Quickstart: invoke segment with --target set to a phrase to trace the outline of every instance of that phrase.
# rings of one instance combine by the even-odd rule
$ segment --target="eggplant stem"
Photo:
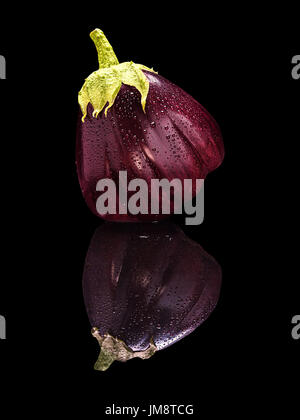
[[[92,328],[92,334],[98,341],[101,348],[99,356],[94,366],[95,370],[104,371],[108,369],[112,363],[116,360],[124,362],[133,358],[138,357],[142,359],[148,359],[158,350],[154,343],[153,339],[151,338],[148,348],[142,351],[134,351],[129,348],[121,339],[115,338],[109,334],[105,334],[101,336],[97,328]]]
[[[99,356],[94,366],[94,368],[95,370],[104,371],[108,369],[112,363],[116,360],[114,356],[108,351],[104,348],[101,348]]]
[[[90,33],[90,36],[94,43],[97,50],[98,55],[99,69],[110,67],[110,66],[119,64],[118,60],[113,50],[112,46],[111,46],[103,32],[99,29],[96,29]]]
[[[143,71],[155,72],[143,65],[133,63],[132,61],[119,64],[118,60],[110,44],[104,34],[100,29],[96,29],[89,34],[97,49],[99,65],[99,69],[91,74],[86,80],[79,93],[78,100],[82,113],[82,122],[84,122],[87,114],[87,107],[90,102],[93,108],[92,117],[96,119],[107,103],[104,114],[107,118],[107,112],[113,105],[122,85],[122,84],[135,87],[141,93],[141,103],[144,114],[146,112],[145,108],[147,96],[149,91],[149,82]]]

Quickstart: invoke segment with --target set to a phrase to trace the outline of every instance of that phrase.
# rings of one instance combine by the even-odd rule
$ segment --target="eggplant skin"
[[[90,324],[102,337],[108,335],[124,342],[127,347],[134,352],[146,350],[152,342],[158,350],[168,347],[189,334],[204,322],[214,309],[218,301],[221,285],[221,268],[214,258],[207,253],[201,246],[188,238],[178,226],[168,222],[156,224],[116,224],[107,222],[96,229],[87,253],[83,276],[83,291],[85,304]]]
[[[158,74],[149,71],[143,70],[149,82],[149,89],[144,113],[141,104],[141,95],[135,87],[123,84],[113,104],[105,116],[103,109],[96,119],[92,116],[93,110],[92,104],[88,104],[86,120],[82,122],[82,111],[79,110],[77,129],[76,152],[76,162],[79,181],[84,198],[91,211],[99,217],[112,221],[151,221],[164,219],[165,215],[153,215],[149,214],[127,215],[118,214],[118,209],[116,215],[99,215],[96,209],[96,201],[100,194],[96,189],[96,184],[100,179],[107,178],[114,180],[118,191],[119,183],[119,171],[127,171],[128,181],[137,178],[145,179],[150,190],[151,179],[180,179],[183,183],[183,179],[204,179],[208,173],[217,168],[222,162],[224,155],[224,148],[220,128],[214,119],[203,106],[183,90]]]

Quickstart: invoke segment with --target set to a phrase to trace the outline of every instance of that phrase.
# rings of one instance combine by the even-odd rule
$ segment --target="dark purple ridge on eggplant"
[[[83,285],[84,299],[93,334],[98,340],[102,348],[99,358],[94,368],[105,371],[114,360],[125,361],[133,357],[148,358],[155,352],[171,345],[191,332],[205,321],[215,307],[218,300],[221,284],[221,269],[218,263],[198,244],[188,238],[178,226],[168,222],[156,224],[122,224],[106,223],[97,228],[90,244],[86,258],[83,277]]]

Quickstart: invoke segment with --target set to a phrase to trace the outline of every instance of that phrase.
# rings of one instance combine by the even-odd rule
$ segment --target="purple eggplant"
[[[218,300],[221,284],[221,269],[218,263],[198,244],[187,237],[180,228],[168,221],[157,224],[116,224],[107,222],[96,229],[90,244],[86,258],[83,277],[84,300],[93,335],[98,341],[101,347],[100,355],[95,365],[96,370],[106,370],[114,360],[125,361],[135,357],[145,359],[151,357],[155,352],[171,345],[190,333],[206,320],[215,307]]]
[[[221,132],[217,123],[204,107],[183,90],[146,66],[129,62],[119,63],[112,48],[101,30],[97,29],[90,34],[98,50],[99,69],[91,74],[86,80],[79,94],[80,107],[77,131],[76,154],[77,173],[84,198],[91,211],[98,216],[111,221],[152,221],[166,218],[164,214],[139,213],[135,215],[121,212],[119,208],[119,171],[127,171],[127,181],[142,179],[147,182],[150,197],[152,179],[165,179],[169,181],[179,179],[183,187],[185,178],[194,181],[203,178],[221,164],[224,156],[224,149]],[[117,187],[115,196],[116,214],[99,214],[96,203],[100,193],[96,189],[97,182],[102,179],[112,179]],[[174,210],[174,198],[161,196],[159,200],[169,200],[171,214]],[[194,184],[191,194],[195,196],[198,192]],[[128,191],[128,200],[134,193]]]

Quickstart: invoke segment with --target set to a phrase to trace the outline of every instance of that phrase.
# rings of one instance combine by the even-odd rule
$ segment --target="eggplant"
[[[83,196],[90,210],[99,217],[112,221],[155,221],[168,217],[160,211],[157,215],[149,210],[146,214],[125,213],[119,209],[119,191],[120,187],[119,177],[120,171],[127,171],[127,181],[141,179],[146,181],[150,197],[152,179],[180,180],[182,187],[182,196],[184,196],[184,180],[188,179],[193,181],[192,196],[197,195],[196,180],[202,180],[222,163],[224,155],[224,147],[221,132],[217,123],[205,108],[186,92],[148,67],[130,62],[119,63],[111,46],[100,29],[95,29],[90,35],[95,44],[98,54],[99,68],[86,79],[78,97],[80,108],[78,118],[76,149],[76,161],[78,177]],[[116,208],[115,214],[99,213],[96,203],[99,196],[96,186],[100,179],[111,179],[117,187],[115,196]],[[162,206],[162,200],[168,200],[170,204],[170,213],[174,213],[174,196],[160,196],[160,210]],[[132,196],[135,192],[128,192],[128,197]]]
[[[207,319],[217,304],[221,286],[221,269],[218,263],[197,243],[188,238],[179,227],[169,222],[142,224],[118,224],[107,222],[97,228],[91,241],[86,257],[83,275],[83,290],[84,300],[93,335],[99,342],[101,349],[99,357],[95,365],[96,370],[105,371],[115,359],[123,362],[136,357],[147,359],[158,351],[168,347],[192,332]]]

